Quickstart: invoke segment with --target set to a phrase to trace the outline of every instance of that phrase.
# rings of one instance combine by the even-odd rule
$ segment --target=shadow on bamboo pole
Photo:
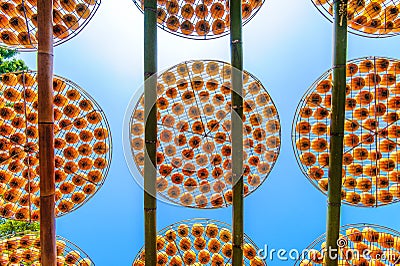
[[[345,112],[346,86],[346,71],[347,49],[347,0],[339,0],[334,2],[334,20],[333,71],[332,107],[331,116],[331,125],[329,171],[328,211],[327,224],[327,245],[328,251],[327,262],[327,266],[338,266],[338,246],[337,242],[339,238],[340,224],[342,178],[343,145]]]
[[[242,119],[243,115],[243,80],[242,76],[243,66],[242,35],[242,0],[230,0],[231,35],[231,54],[232,76],[232,89],[231,93],[232,99],[232,111],[231,115],[232,127],[231,131],[232,141],[232,174],[234,183],[233,190],[233,249],[232,266],[241,266],[243,259],[244,216],[243,183],[243,123]]]
[[[41,261],[42,265],[51,266],[56,266],[56,259],[57,255],[56,251],[55,216],[55,180],[54,171],[55,167],[54,158],[54,129],[53,106],[53,1],[45,0],[38,0],[38,7],[38,102],[39,145],[40,173],[40,229],[41,251]]]
[[[144,184],[144,204],[145,226],[145,265],[151,266],[155,266],[157,257],[156,250],[156,198],[156,179],[157,171],[156,158],[157,126],[157,108],[156,104],[157,96],[156,92],[157,76],[157,0],[144,0],[144,77],[145,81],[144,86],[145,116],[145,145]]]

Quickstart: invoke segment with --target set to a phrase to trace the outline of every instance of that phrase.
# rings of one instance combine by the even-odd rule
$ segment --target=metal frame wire
[[[380,125],[375,130],[369,130],[363,125],[363,121],[371,116],[371,108],[375,108],[378,104],[382,104],[386,107],[385,114],[394,109],[388,107],[388,102],[389,96],[393,95],[397,97],[397,93],[390,92],[390,89],[394,89],[399,83],[395,79],[394,84],[374,84],[372,87],[365,84],[365,87],[357,90],[352,89],[351,82],[355,82],[361,77],[363,81],[367,75],[378,74],[381,76],[391,74],[389,67],[400,62],[399,60],[383,57],[364,57],[348,61],[348,66],[353,63],[359,67],[361,62],[371,61],[373,65],[369,71],[361,73],[357,70],[355,74],[347,77],[348,87],[348,93],[347,100],[350,102],[359,97],[359,92],[364,92],[369,95],[372,95],[373,99],[367,104],[359,103],[352,109],[346,109],[346,124],[355,121],[359,124],[360,130],[354,130],[352,133],[345,129],[345,139],[351,134],[356,134],[361,135],[366,132],[376,132],[374,140],[370,147],[364,147],[365,139],[354,146],[345,145],[345,154],[351,154],[358,148],[366,148],[370,155],[370,151],[379,151],[378,143],[375,139],[381,139],[386,140],[391,143],[397,143],[397,138],[380,135],[387,131],[390,126],[396,126],[400,120],[397,119],[391,123],[383,121],[383,115],[377,115],[375,110],[372,118]],[[323,93],[316,92],[317,87],[320,82],[328,80],[332,73],[332,69],[326,72],[317,79],[306,92],[301,99],[296,111],[292,126],[292,145],[296,158],[298,164],[302,172],[313,185],[315,187],[326,195],[327,191],[321,188],[318,184],[318,179],[310,178],[309,171],[312,166],[307,166],[302,163],[300,157],[306,152],[316,153],[317,155],[329,152],[329,147],[320,153],[310,147],[302,151],[297,148],[296,142],[300,141],[301,137],[307,137],[310,142],[322,138],[329,142],[328,132],[322,133],[319,137],[310,131],[306,135],[296,131],[296,126],[303,121],[309,123],[310,127],[320,122],[325,124],[328,129],[330,120],[329,115],[320,120],[313,118],[301,118],[300,113],[303,108],[311,106],[311,109],[322,108],[329,112],[329,107],[322,101],[330,96],[330,91]],[[376,202],[371,206],[366,206],[360,202],[356,204],[343,200],[342,202],[351,206],[364,207],[376,207],[393,203],[399,202],[400,198],[393,197],[392,201],[388,203],[378,202],[378,191],[389,190],[390,186],[398,184],[397,182],[391,181],[388,176],[388,187],[378,188],[378,181],[374,184],[372,179],[378,175],[372,175],[370,178],[372,183],[371,190]],[[361,120],[354,116],[353,109],[369,108],[368,117]],[[309,98],[313,93],[321,96],[321,103],[314,107],[308,104]],[[385,71],[377,71],[377,60],[387,60],[390,64]],[[386,100],[376,100],[377,91],[381,90],[381,88],[387,88],[388,95]],[[393,151],[387,152],[382,151],[381,154],[382,159],[389,159],[392,152],[398,152],[398,143]],[[343,179],[344,183],[349,176],[353,176],[347,170],[349,164],[343,166],[346,170],[346,175]],[[366,159],[361,160],[357,160],[352,157],[354,162],[363,166]],[[378,169],[378,160],[367,159]],[[400,170],[400,166],[396,163],[397,167],[383,174],[389,176],[390,171]],[[321,166],[319,163],[315,165],[321,169],[328,165]],[[395,78],[400,75],[395,68]],[[327,178],[327,170],[324,173],[322,177]],[[355,178],[362,177],[356,174]],[[351,190],[343,188],[348,192]],[[356,191],[356,186],[353,190]]]
[[[112,138],[110,128],[104,112],[95,100],[84,90],[70,80],[54,75],[54,80],[60,80],[59,91],[55,91],[55,103],[57,116],[55,120],[55,140],[67,141],[67,145],[56,146],[56,172],[63,177],[56,181],[57,197],[56,206],[63,206],[63,200],[67,200],[67,204],[71,207],[70,200],[77,193],[85,199],[77,199],[70,209],[67,205],[64,211],[58,210],[57,217],[62,216],[79,208],[92,198],[103,185],[108,175],[112,158]],[[19,218],[14,216],[13,210],[11,210],[12,215],[3,213],[4,206],[8,203],[3,194],[10,190],[11,186],[10,179],[1,181],[3,193],[0,193],[2,216],[19,220],[38,220],[38,210],[32,218],[32,212],[39,209],[37,201],[32,202],[37,196],[39,189],[31,192],[33,182],[38,185],[39,176],[37,172],[38,156],[36,151],[27,150],[25,144],[29,140],[33,143],[37,142],[37,138],[28,136],[28,128],[37,127],[34,121],[27,119],[28,115],[36,113],[35,107],[37,99],[37,84],[35,80],[36,71],[23,71],[5,74],[1,77],[23,77],[23,84],[6,85],[2,83],[1,96],[8,90],[15,90],[24,98],[15,102],[2,102],[6,104],[0,110],[14,113],[14,116],[24,121],[25,125],[19,129],[12,129],[17,133],[25,136],[26,142],[19,144],[11,139],[6,141],[12,147],[6,148],[2,147],[3,151],[7,152],[14,146],[18,147],[27,151],[20,153],[22,157],[18,159],[19,153],[7,158],[0,165],[3,172],[8,169],[15,157],[23,168],[13,174],[15,179],[28,184],[28,191],[24,192],[24,185],[15,188],[21,191],[9,202],[14,204],[13,208],[17,208],[23,196],[27,195],[29,201],[19,207],[29,206],[29,217]],[[2,115],[0,127],[7,127],[13,124]],[[14,110],[17,103],[23,105],[24,111],[17,115]],[[66,163],[70,163],[78,168],[74,171],[67,171]],[[66,114],[69,107],[75,108],[74,114],[68,117]],[[77,106],[85,102],[89,108],[85,110]],[[37,157],[36,163],[31,163],[29,157]],[[80,159],[88,161],[88,165],[79,164]],[[28,91],[33,93],[28,101],[26,97]],[[89,183],[91,191],[83,192]],[[99,148],[98,153],[92,149],[95,145]],[[79,96],[67,95],[76,91]],[[2,140],[7,140],[7,136],[2,133]],[[63,194],[60,189],[63,185],[66,189]],[[68,144],[67,138],[76,139]],[[80,148],[90,149],[86,151],[79,151]],[[68,149],[70,158],[65,157]],[[100,135],[94,136],[95,129]],[[28,173],[23,173],[26,167]],[[85,134],[90,137],[85,139]],[[99,164],[95,164],[97,158]],[[57,96],[61,100],[56,100]],[[24,78],[29,76],[32,78]]]
[[[177,99],[187,91],[193,92],[195,102],[184,107],[184,112],[180,115],[170,114],[171,108],[164,110],[160,110],[160,114],[164,117],[172,115],[176,120],[187,121],[190,128],[195,120],[201,121],[205,128],[208,123],[214,116],[209,117],[203,112],[204,106],[212,102],[213,96],[217,95],[218,89],[225,82],[230,81],[230,78],[225,78],[220,74],[220,70],[231,66],[223,61],[201,60],[195,60],[193,61],[186,61],[170,68],[159,75],[159,84],[165,85],[165,90],[174,87],[175,83],[169,86],[162,81],[164,74],[174,72],[178,66],[185,66],[188,71],[186,79],[188,86],[187,90],[177,91]],[[274,108],[275,113],[269,117],[264,117],[261,126],[263,129],[268,121],[272,122],[276,121],[278,129],[272,133],[266,133],[265,139],[275,137],[280,140],[281,130],[278,113],[272,99],[259,80],[249,73],[245,71],[243,73],[248,77],[248,81],[244,86],[244,88],[254,83],[258,85],[260,89],[258,94],[253,95],[249,93],[245,96],[245,100],[255,99],[257,95],[266,94],[268,98],[266,103],[262,106],[257,106],[254,100],[255,105],[253,110],[246,113],[247,122],[251,129],[250,135],[257,126],[253,126],[248,122],[251,114],[261,114],[261,111],[265,106]],[[266,172],[262,174],[258,171],[256,166],[248,165],[250,172],[246,174],[257,174],[260,178],[259,184],[255,187],[251,187],[246,180],[246,184],[248,184],[248,195],[252,193],[257,187],[261,186],[273,168],[280,151],[280,142],[276,148],[270,148],[263,146],[266,150],[261,153],[258,158],[257,166],[267,162],[269,168]],[[175,129],[175,123],[172,127],[164,126],[160,120],[159,125],[159,137],[163,129],[171,129],[172,136],[184,135],[188,141],[191,136],[199,136],[215,144],[215,150],[212,154],[221,154],[220,147],[230,143],[229,138],[229,132],[225,132],[227,137],[226,141],[221,144],[216,143],[214,139],[216,132],[205,130],[205,135],[190,133],[190,129],[186,132],[181,132]],[[203,193],[197,191],[203,179],[195,178],[197,182],[193,191],[185,191],[184,182],[179,184],[180,192],[188,192],[194,197],[202,195],[206,195],[208,201],[206,206],[202,207],[206,209],[213,208],[226,207],[232,203],[226,201],[225,194],[230,188],[230,184],[225,182],[226,187],[221,192],[212,194],[217,194],[221,196],[223,203],[219,206],[214,206],[210,203],[210,199],[212,192],[212,188],[209,192]],[[210,95],[208,101],[201,102],[198,92],[204,91],[205,87],[195,90],[189,86],[200,76],[204,82],[203,87],[209,80],[214,79],[218,81],[218,88],[214,91],[209,91]],[[210,165],[206,166],[198,166],[198,168],[206,168],[210,175],[203,180],[209,181],[209,186],[212,187],[218,179],[223,179],[223,175],[230,171],[229,169],[222,170],[222,161],[221,164],[214,167]],[[127,137],[130,141],[130,149],[125,149],[126,158],[128,162],[137,156],[141,154],[142,149],[133,148],[131,140],[140,139],[140,134],[135,136],[130,132]],[[177,158],[183,159],[183,163],[188,162],[192,162],[197,165],[196,161],[191,159],[185,160],[184,156],[179,155],[185,147],[197,154],[207,155],[207,162],[211,159],[211,154],[204,153],[197,153],[198,148],[189,147],[188,142],[181,147],[176,146],[176,154]],[[135,112],[141,108],[140,102],[144,99],[141,97],[135,101],[133,111],[125,115],[129,117],[129,128],[144,121],[135,120]],[[213,63],[218,64],[219,69],[217,74],[210,76],[204,72],[208,63]],[[138,174],[133,174],[135,180],[142,175],[142,165],[139,165],[137,161],[133,159],[134,163],[129,164],[130,168],[135,167],[139,171],[131,171],[134,173],[138,172]],[[167,195],[165,188],[159,195],[170,203],[182,205],[178,198],[174,199]],[[203,71],[195,74],[188,69],[196,62],[201,62],[204,67]],[[227,110],[224,104],[229,102],[230,95],[226,94],[223,103],[219,106],[215,105],[215,109],[212,113],[222,110]],[[189,111],[192,105],[200,111],[199,117],[195,119],[190,118]],[[229,114],[226,111],[223,118],[217,120],[218,125],[217,128],[224,125],[223,122],[230,121]],[[165,160],[169,160],[164,150],[166,147],[170,146],[169,143],[164,144],[160,142],[159,152],[164,155]],[[253,144],[244,149],[248,152],[248,157],[254,155],[253,149],[259,141],[255,140]],[[223,171],[222,175],[215,179],[211,179],[211,172],[217,168]],[[194,199],[191,203],[184,205],[185,207],[198,208],[200,207]],[[262,157],[268,152],[273,153],[273,158],[269,161]],[[169,178],[180,169],[176,168],[177,170],[165,176],[164,180],[168,181]],[[174,103],[180,103],[180,101],[168,98],[171,101],[170,106]],[[230,158],[230,155],[221,155],[222,158]],[[165,92],[159,95],[160,99],[165,96]],[[175,185],[170,183],[169,187]],[[246,141],[254,141],[248,139]],[[138,180],[136,181],[141,184]]]
[[[201,224],[204,228],[204,232],[200,235],[202,235],[208,244],[210,239],[221,241],[221,247],[219,251],[215,253],[210,251],[211,256],[214,254],[219,254],[224,257],[224,265],[231,263],[231,259],[225,257],[227,256],[222,255],[221,251],[223,243],[232,243],[232,238],[227,242],[222,241],[218,234],[214,237],[210,237],[206,235],[206,229],[207,225],[216,225],[219,233],[221,229],[228,229],[232,234],[232,230],[231,226],[226,223],[219,221],[211,219],[205,218],[196,218],[192,219],[188,219],[177,222],[165,227],[159,231],[158,231],[157,235],[164,238],[165,235],[169,230],[177,232],[176,239],[170,242],[176,245],[177,250],[176,254],[184,261],[182,251],[179,246],[179,240],[185,237],[179,235],[177,231],[180,225],[184,225],[188,227],[188,235],[186,236],[193,244],[193,241],[196,237],[192,235],[190,231],[194,224]],[[255,243],[244,233],[244,245],[248,244],[252,246],[257,252],[259,249]],[[144,251],[144,247],[142,247],[135,257],[133,265],[140,260]],[[188,251],[194,251],[197,257],[200,250],[196,250],[193,246]],[[244,256],[244,265],[250,265],[250,260]],[[266,261],[259,258],[262,264],[259,264],[266,266]],[[208,250],[206,245],[202,250]],[[211,265],[211,258],[209,263],[203,265]],[[165,240],[165,246],[169,243]],[[162,251],[166,249],[164,248],[157,251]],[[168,257],[171,259],[172,255]]]

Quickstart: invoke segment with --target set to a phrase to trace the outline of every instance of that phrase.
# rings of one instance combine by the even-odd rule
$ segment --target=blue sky
[[[332,60],[332,25],[315,9],[310,0],[267,0],[260,11],[244,28],[244,61],[245,69],[259,78],[267,89],[277,106],[282,126],[282,148],[278,161],[268,178],[259,189],[245,200],[245,231],[260,248],[267,244],[269,248],[302,249],[325,231],[326,198],[307,181],[297,165],[291,145],[291,126],[298,101],[310,85],[324,72],[330,68]],[[141,188],[136,184],[125,163],[122,145],[122,128],[125,111],[133,94],[141,87],[143,68],[143,15],[130,0],[104,0],[98,12],[84,30],[75,38],[55,49],[55,73],[72,80],[89,92],[103,108],[107,115],[113,135],[113,159],[110,171],[104,186],[86,205],[76,211],[57,220],[57,233],[74,242],[90,255],[98,266],[131,265],[133,259],[143,244],[143,208]],[[216,59],[230,62],[229,36],[209,41],[186,40],[159,30],[159,70],[164,69],[185,60],[198,59]],[[364,222],[380,224],[400,231],[399,204],[375,209],[365,209],[343,206],[342,224]],[[400,58],[399,37],[375,40],[349,35],[348,59],[366,56],[384,56]],[[158,208],[158,230],[180,220],[198,217],[211,218],[230,223],[232,209],[208,210],[187,209],[159,203]],[[19,56],[24,59],[32,69],[36,69],[36,53],[23,53]],[[293,261],[271,261],[268,265],[294,265]]]

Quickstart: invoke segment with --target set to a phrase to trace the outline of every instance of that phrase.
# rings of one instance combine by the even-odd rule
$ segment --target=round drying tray
[[[36,50],[38,47],[38,28],[37,5],[37,0],[4,0],[0,2],[0,44],[9,48],[14,48],[20,50]],[[74,37],[86,26],[96,12],[100,4],[101,0],[53,0],[53,27],[54,45],[58,45],[65,42]]]
[[[16,234],[7,236],[0,239],[0,266],[13,265],[21,265],[40,266],[40,236],[39,232],[22,232]],[[57,265],[66,265],[89,266],[95,266],[94,262],[90,259],[88,255],[73,243],[59,236],[56,237],[57,257]]]
[[[55,141],[56,216],[61,216],[78,208],[84,204],[101,188],[107,176],[111,160],[111,136],[110,129],[104,113],[100,107],[89,94],[73,82],[55,75],[53,79],[54,97]],[[1,76],[0,93],[0,216],[5,218],[29,221],[39,221],[40,190],[38,140],[38,100],[37,96],[38,88],[36,80],[37,73],[32,71],[26,72],[8,73]]]
[[[377,225],[369,224],[349,224],[341,227],[338,241],[338,251],[332,250],[331,257],[338,256],[338,265],[342,266],[357,265],[365,265],[390,266],[399,265],[400,261],[400,233],[392,229]],[[325,265],[326,258],[329,254],[326,247],[326,235],[324,234],[317,239],[306,248],[303,251],[300,257],[294,265],[301,266]]]
[[[232,236],[231,227],[224,223],[218,221],[206,219],[193,219],[179,222],[171,225],[159,231],[157,237],[157,259],[158,265],[173,265],[177,266],[188,265],[231,265],[232,261]],[[244,235],[243,252],[244,257],[243,265],[260,266],[266,266],[266,262],[257,255],[258,247],[250,240],[248,236]],[[144,261],[145,251],[143,247],[138,253],[134,261],[133,266],[144,266]]]
[[[347,10],[348,26],[350,32],[361,36],[373,38],[381,38],[394,36],[400,33],[400,0],[348,0]],[[333,21],[333,0],[311,0],[318,9],[328,20]]]
[[[231,66],[224,62],[204,60],[184,62],[169,69],[158,76],[158,141],[157,156],[157,190],[161,197],[171,203],[196,208],[216,208],[228,206],[232,203],[231,140]],[[257,189],[267,177],[276,162],[280,148],[280,122],[276,107],[264,86],[252,75],[245,71],[243,73],[244,105],[244,168],[245,196]],[[135,179],[141,184],[144,164],[144,101],[143,94],[139,94],[133,101],[127,112],[125,131],[125,150],[126,158]]]
[[[230,16],[229,1],[197,0],[157,0],[157,21],[160,28],[168,32],[181,37],[192,39],[214,39],[229,34],[230,28]],[[263,4],[264,0],[242,0],[242,16],[243,24],[248,23],[257,13]],[[144,0],[133,0],[137,7],[143,12],[144,6]]]
[[[400,112],[400,83],[396,83],[400,73],[400,60],[378,57],[367,57],[348,61],[347,66],[347,76],[345,114],[342,199],[344,203],[362,207],[375,207],[400,201]],[[326,195],[328,190],[328,179],[331,103],[332,97],[332,69],[325,73],[313,84],[302,98],[298,106],[294,120],[292,132],[293,146],[298,163],[302,171],[312,184]]]

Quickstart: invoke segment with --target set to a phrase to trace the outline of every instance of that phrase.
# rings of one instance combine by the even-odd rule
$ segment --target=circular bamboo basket
[[[230,226],[222,222],[206,219],[193,219],[182,221],[171,225],[159,231],[157,237],[157,257],[158,265],[172,265],[176,266],[189,265],[194,265],[198,266],[203,265],[231,265],[232,255],[232,234]],[[257,255],[258,248],[247,235],[244,235],[243,251],[244,257],[243,265],[260,266],[266,265],[266,262]],[[143,247],[136,256],[132,266],[144,266],[145,251]]]
[[[158,76],[158,127],[157,170],[158,174],[157,185],[157,192],[170,203],[197,208],[216,208],[228,206],[232,203],[231,142],[230,134],[231,122],[231,93],[230,84],[232,68],[229,64],[217,61],[204,60],[184,62],[169,69]],[[274,165],[280,151],[280,126],[279,117],[275,106],[271,98],[261,82],[244,70],[243,74],[244,80],[244,170],[245,196],[256,190],[267,177]],[[126,113],[129,120],[129,131],[128,136],[130,149],[125,150],[128,163],[135,178],[142,179],[144,163],[144,98],[142,93],[137,100],[133,100],[133,108]],[[141,184],[141,180],[136,180]]]
[[[391,37],[400,34],[400,0],[348,0],[347,13],[349,31],[354,34],[366,37],[375,38],[380,38]],[[311,0],[318,9],[329,21],[333,22],[333,0]]]
[[[157,21],[160,28],[168,32],[181,37],[192,39],[214,39],[229,34],[230,26],[230,18],[229,1],[195,0],[157,0]],[[243,25],[249,22],[256,14],[264,3],[264,0],[243,0],[242,14]],[[142,13],[144,9],[144,0],[132,0]]]
[[[40,236],[39,232],[22,232],[16,234],[7,236],[0,239],[0,266],[17,265],[21,265],[40,266]],[[73,243],[59,236],[56,237],[57,255],[57,265],[68,265],[91,266],[95,265],[88,255]]]
[[[56,216],[60,216],[75,210],[87,202],[101,187],[105,181],[111,160],[111,135],[109,126],[104,113],[100,107],[88,93],[74,83],[61,77],[54,76],[53,81],[54,94],[55,142],[55,155],[56,205]],[[0,93],[0,217],[11,219],[29,221],[39,221],[40,185],[39,173],[37,91],[36,72],[29,71],[27,72],[8,73],[1,76]]]
[[[397,82],[400,72],[400,60],[378,57],[367,57],[349,61],[346,68],[347,75],[344,136],[343,175],[342,198],[343,202],[351,205],[363,207],[375,207],[400,201],[400,123],[400,86]],[[292,132],[293,146],[298,163],[302,171],[313,185],[326,195],[328,188],[328,178],[331,104],[332,78],[332,69],[322,75],[308,90],[299,103],[294,120]]]
[[[332,254],[338,255],[339,260],[337,264],[343,266],[358,265],[391,266],[400,264],[400,233],[392,229],[377,225],[367,224],[349,224],[341,227],[338,243],[338,253],[332,250]],[[301,257],[296,261],[295,265],[303,266],[322,265],[326,265],[325,261],[328,254],[326,246],[326,235],[324,234],[318,238],[311,244],[307,247]]]
[[[37,36],[38,25],[37,16],[37,0],[4,0],[0,2],[0,45],[6,46],[10,48],[15,48],[19,50],[36,50],[38,45]],[[54,45],[58,45],[67,41],[77,35],[87,24],[96,12],[100,4],[101,0],[53,0],[54,7],[53,10],[53,19]]]

